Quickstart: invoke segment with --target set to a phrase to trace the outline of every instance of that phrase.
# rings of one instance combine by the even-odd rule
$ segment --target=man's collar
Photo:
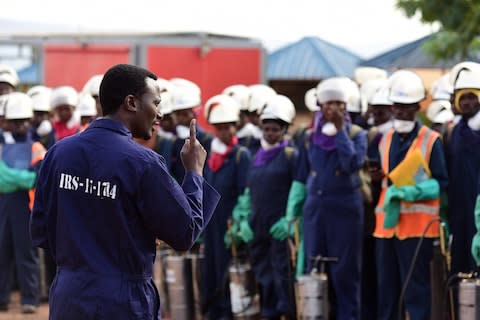
[[[122,123],[116,120],[114,120],[110,118],[99,118],[91,122],[91,123],[88,129],[95,128],[101,128],[106,129],[120,133],[120,134],[132,137],[132,135],[129,129]]]

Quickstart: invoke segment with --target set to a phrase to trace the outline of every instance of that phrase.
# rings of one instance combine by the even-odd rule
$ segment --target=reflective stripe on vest
[[[401,201],[400,215],[398,223],[394,228],[384,228],[384,212],[383,208],[386,192],[388,188],[388,178],[386,176],[382,182],[382,189],[379,201],[375,210],[376,215],[376,224],[374,236],[378,238],[390,238],[394,236],[400,239],[402,239],[422,236],[428,223],[439,214],[440,202],[439,198],[428,200],[422,200],[411,202]],[[407,153],[411,153],[414,149],[419,148],[427,164],[429,164],[433,145],[439,137],[438,133],[431,130],[424,126],[422,126]],[[387,176],[389,169],[389,161],[390,149],[394,132],[392,128],[382,139],[379,145],[380,154],[382,161],[382,167]],[[439,222],[433,222],[424,236],[431,238],[439,236]]]

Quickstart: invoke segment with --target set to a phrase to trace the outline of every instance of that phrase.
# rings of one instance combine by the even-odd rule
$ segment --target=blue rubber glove
[[[474,236],[472,240],[471,251],[473,257],[478,267],[479,265],[480,267],[480,195],[478,195],[476,200],[476,204],[474,212],[475,224],[477,229],[477,233]]]
[[[387,189],[385,197],[383,209],[385,213],[384,222],[383,228],[391,228],[395,227],[398,223],[400,214],[400,199],[404,197],[404,192],[401,188],[397,188],[396,186],[392,185]]]
[[[251,212],[250,190],[246,188],[243,194],[238,197],[237,202],[232,212],[232,219],[233,217],[232,225],[229,231],[227,231],[224,237],[224,242],[227,248],[231,247],[232,243],[237,244],[241,242],[247,243],[253,240],[254,234],[248,223]]]
[[[281,241],[286,239],[289,235],[293,233],[293,223],[296,218],[302,216],[303,212],[302,213],[303,206],[306,196],[306,188],[305,184],[294,180],[290,189],[289,194],[287,205],[287,210],[286,214],[273,224],[269,231],[272,237],[277,240]]]

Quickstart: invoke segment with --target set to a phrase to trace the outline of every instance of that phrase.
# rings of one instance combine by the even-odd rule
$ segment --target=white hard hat
[[[236,100],[239,104],[240,106],[240,110],[244,111],[248,110],[248,106],[250,94],[250,89],[246,85],[240,84],[235,84],[237,85],[232,85],[225,88],[222,93],[230,96]]]
[[[51,98],[51,94],[52,90],[50,88],[40,85],[31,88],[27,91],[27,95],[32,98],[33,104],[33,109],[34,111],[38,111],[49,112],[51,109],[51,104],[50,106]]]
[[[393,105],[393,102],[389,99],[390,91],[389,93],[388,81],[382,81],[384,82],[382,86],[378,88],[370,98],[368,104],[372,106],[389,106]]]
[[[82,93],[87,93],[91,95],[92,96],[99,96],[100,85],[102,81],[103,77],[103,74],[99,74],[91,77],[85,84],[82,90]]]
[[[372,79],[363,83],[360,88],[361,105],[362,111],[367,110],[371,100],[374,95],[381,87],[386,85],[387,81],[386,79]]]
[[[173,111],[189,109],[199,106],[201,103],[201,90],[198,85],[191,81],[186,79],[180,78],[173,78],[169,81],[174,85],[173,100]]]
[[[159,87],[160,91],[161,102],[160,103],[160,109],[163,115],[165,115],[169,114],[173,112],[173,93],[175,88],[173,84],[169,81],[165,79],[161,78],[157,78],[157,83]]]
[[[291,124],[295,116],[295,107],[292,101],[287,97],[283,95],[277,95],[270,99],[269,99],[267,103],[260,116],[260,120],[274,119],[278,119],[283,121],[289,124]]]
[[[19,78],[16,71],[11,67],[7,65],[3,64],[0,64],[0,82],[8,83],[9,84],[13,87],[15,88],[19,83]]]
[[[84,116],[89,116],[93,117],[97,115],[96,102],[94,98],[89,94],[87,93],[83,93],[85,94],[80,95],[79,100],[76,111],[79,113],[81,117]]]
[[[429,106],[426,111],[426,115],[429,120],[433,123],[445,123],[453,120],[455,116],[452,111],[451,104],[449,100],[434,100]]]
[[[33,117],[33,101],[29,96],[24,93],[18,92],[11,92],[8,96],[5,106],[5,119],[9,120],[20,119],[29,119]]]
[[[233,123],[237,122],[239,119],[240,105],[236,100],[231,97],[227,95],[222,94],[211,97],[205,104],[204,113],[205,117],[210,124]]]
[[[360,91],[358,85],[352,80],[348,78],[345,78],[345,85],[347,86],[348,90],[348,95],[346,109],[349,112],[353,112],[357,113],[364,112],[367,110],[362,110],[361,106],[360,95]]]
[[[354,76],[355,80],[359,85],[363,85],[366,82],[370,80],[378,79],[383,80],[387,79],[387,72],[386,70],[374,67],[357,67],[354,72]]]
[[[51,93],[51,105],[52,109],[54,109],[59,106],[63,105],[67,105],[75,107],[78,103],[78,94],[76,90],[72,87],[70,86],[59,86],[61,87],[54,88]]]
[[[274,89],[266,85],[262,84],[256,84],[249,86],[250,94],[248,105],[248,112],[256,112],[260,115],[265,105],[268,100],[276,95],[276,93]]]
[[[452,87],[454,87],[457,80],[459,76],[459,73],[463,70],[472,70],[470,71],[479,70],[480,68],[480,64],[475,62],[468,61],[464,61],[459,63],[452,68],[449,73],[449,82]]]
[[[306,107],[312,112],[314,112],[320,110],[320,108],[317,104],[316,88],[311,88],[305,93],[304,102]]]
[[[9,94],[3,94],[5,95],[0,95],[0,116],[4,117],[3,116],[5,115],[5,106],[7,102]]]
[[[433,82],[431,91],[432,99],[435,100],[450,100],[451,93],[452,95],[453,93],[453,87],[450,83],[450,75],[451,74],[447,73],[440,78]]]
[[[320,104],[323,104],[329,101],[339,101],[343,102],[347,105],[350,89],[346,84],[345,79],[349,78],[337,77],[333,78],[329,78],[324,80],[317,85],[316,91],[317,99]]]
[[[411,71],[405,70],[398,70],[391,75],[389,79],[389,83],[390,91],[389,99],[394,103],[405,104],[411,104],[418,103],[425,99],[425,88],[421,79],[417,74]]]
[[[480,69],[461,69],[458,73],[456,80],[454,84],[454,90],[467,89],[480,89]]]

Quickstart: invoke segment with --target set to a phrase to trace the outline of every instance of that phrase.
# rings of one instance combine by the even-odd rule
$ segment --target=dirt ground
[[[0,320],[48,320],[48,304],[44,303],[40,304],[37,310],[37,313],[33,314],[22,314],[21,312],[20,297],[18,292],[14,292],[12,295],[11,301],[8,312],[0,312]]]

